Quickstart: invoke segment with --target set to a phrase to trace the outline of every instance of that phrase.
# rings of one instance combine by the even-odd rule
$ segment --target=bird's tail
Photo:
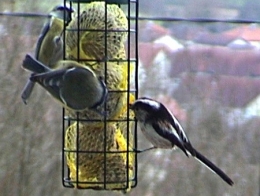
[[[26,69],[27,70],[31,71],[35,73],[42,73],[50,71],[51,69],[40,62],[30,55],[28,53],[25,57],[25,59],[23,61],[22,68]]]
[[[27,100],[28,100],[31,94],[35,84],[36,83],[32,82],[29,78],[22,92],[21,97],[24,103],[27,104]]]
[[[235,183],[219,168],[215,165],[209,160],[204,156],[196,150],[194,149],[195,154],[194,157],[199,161],[209,168],[210,170],[218,175],[227,183],[231,186]]]
[[[41,73],[46,72],[51,70],[48,67],[41,63],[33,57],[31,55],[27,54],[25,57],[25,59],[23,61],[22,68],[26,69],[27,70],[32,71],[34,73]],[[22,92],[21,97],[24,103],[27,104],[27,100],[28,100],[33,90],[35,83],[33,81],[29,80],[28,80]]]

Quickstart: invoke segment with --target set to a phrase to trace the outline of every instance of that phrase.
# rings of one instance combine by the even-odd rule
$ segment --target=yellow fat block
[[[104,126],[96,125],[96,123],[83,124],[79,123],[80,124],[75,123],[66,130],[65,141],[65,145],[67,164],[70,170],[70,175],[71,181],[76,181],[78,176],[78,186],[84,188],[103,188],[104,176],[106,179],[106,188],[108,189],[125,188],[127,181],[127,169],[129,176],[129,191],[131,186],[131,180],[134,176],[134,154],[125,152],[119,153],[118,152],[127,150],[127,145],[125,137],[122,134],[122,130],[113,123],[107,123],[106,139],[104,133]],[[129,144],[129,150],[132,149],[133,142],[131,140]],[[78,146],[77,144],[77,126],[78,128],[79,137]],[[104,142],[106,142],[106,150],[108,153],[104,153]],[[67,152],[71,150],[77,151],[77,145],[80,152]],[[98,182],[95,184],[89,184],[85,182]],[[104,174],[105,168],[106,166],[106,177]],[[128,156],[128,165],[127,162],[127,154]],[[107,162],[104,164],[104,159]],[[114,183],[108,183],[110,182],[116,182]],[[114,153],[109,153],[110,152],[116,152]],[[86,151],[88,152],[81,152]]]
[[[69,23],[66,33],[66,57],[72,60],[76,60],[91,68],[97,76],[103,76],[106,80],[106,85],[109,92],[106,102],[106,114],[107,121],[106,126],[106,138],[104,134],[104,117],[93,110],[89,109],[76,113],[67,109],[66,114],[72,117],[76,118],[78,113],[79,119],[96,120],[101,120],[92,122],[83,121],[73,124],[66,130],[65,141],[65,145],[67,164],[70,170],[70,177],[72,181],[78,180],[77,186],[84,188],[98,188],[103,189],[104,177],[106,180],[106,189],[116,189],[125,188],[128,182],[129,192],[131,185],[131,180],[134,176],[134,171],[135,155],[132,151],[127,153],[122,151],[132,150],[133,144],[133,136],[131,131],[133,126],[133,121],[129,121],[129,126],[127,126],[127,112],[128,108],[127,103],[128,73],[132,74],[134,67],[131,63],[129,68],[127,62],[120,62],[119,60],[126,60],[126,54],[124,44],[127,38],[128,21],[122,10],[116,5],[107,4],[107,22],[105,19],[105,2],[92,2],[83,7],[83,11]],[[105,54],[107,54],[107,67],[99,60],[105,60]],[[77,150],[82,152],[67,152],[70,150]],[[134,96],[130,94],[130,100],[134,100]],[[104,151],[104,144],[106,141],[106,154]],[[133,114],[130,110],[130,118],[133,119]],[[92,153],[89,151],[98,151],[101,153]],[[106,24],[108,32],[104,32]],[[84,61],[85,60],[93,60],[92,62]],[[85,182],[97,182],[92,184]],[[109,61],[111,59],[119,62]],[[119,120],[117,121],[108,121],[110,120]],[[106,175],[104,173],[106,167]],[[127,135],[129,139],[127,142]]]
[[[112,59],[119,55],[120,51],[124,48],[124,43],[127,37],[128,22],[126,17],[124,13],[118,6],[119,5],[109,4],[105,7],[105,2],[94,2],[86,4],[81,13],[70,22],[66,36],[66,49],[67,55],[71,57],[78,58],[78,47],[80,52],[80,58],[84,58],[96,60],[104,60],[105,54],[107,49],[107,58]],[[105,12],[105,8],[107,8],[107,13]],[[108,14],[106,19],[106,13]],[[76,31],[79,30],[79,33]]]

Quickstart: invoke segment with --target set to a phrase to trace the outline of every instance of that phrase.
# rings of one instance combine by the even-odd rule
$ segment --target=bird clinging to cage
[[[50,13],[51,18],[45,23],[43,27],[40,35],[37,42],[35,54],[36,59],[51,68],[55,68],[56,64],[56,62],[62,59],[63,57],[63,44],[62,35],[64,31],[64,21],[66,25],[67,23],[68,25],[71,20],[71,13],[75,11],[71,8],[70,8],[63,6],[55,6],[51,12]]]
[[[50,18],[46,21],[42,29],[36,45],[35,54],[35,58],[44,64],[51,68],[55,67],[57,61],[61,60],[63,57],[63,43],[62,36],[64,29],[64,21],[68,24],[71,20],[71,14],[74,10],[65,6],[61,5],[58,5],[53,8],[49,14]],[[30,96],[32,92],[35,83],[30,80],[28,80],[22,92],[21,97],[24,103],[26,103]]]
[[[97,76],[101,76],[105,80],[108,93],[106,101],[106,115],[107,119],[111,119],[114,120],[118,118],[122,113],[125,107],[126,108],[127,107],[126,103],[127,93],[127,77],[125,71],[127,64],[123,63],[107,62],[106,67],[106,74],[104,69],[105,63],[98,63],[92,64],[86,63],[95,73]],[[82,111],[77,112],[79,113],[72,112],[74,111],[69,111],[69,116],[75,118],[77,114],[82,119],[98,119],[103,120],[102,116],[98,115],[94,112],[90,110],[86,110]]]
[[[110,4],[105,5],[105,2],[92,2],[87,4],[82,8],[82,12],[78,14],[78,16],[73,19],[66,30],[66,57],[69,59],[76,60],[89,66],[90,61],[94,62],[92,67],[90,64],[90,66],[97,76],[104,76],[108,91],[108,96],[106,104],[107,116],[108,119],[114,119],[119,116],[126,99],[126,93],[128,81],[127,80],[128,69],[127,62],[119,61],[126,58],[124,43],[126,40],[128,23],[125,15],[118,5]],[[100,118],[90,111],[79,112],[80,118],[95,118]],[[73,117],[77,114],[71,112],[69,115]],[[106,60],[109,62],[101,62]]]
[[[235,183],[220,169],[216,166],[210,161],[196,150],[191,144],[188,138],[183,129],[178,121],[168,109],[161,103],[149,98],[143,97],[138,99],[134,103],[130,104],[130,108],[135,114],[136,118],[140,124],[140,127],[143,133],[146,137],[154,146],[154,147],[144,150],[143,151],[155,148],[171,149],[177,147],[183,151],[187,157],[192,156],[195,158],[215,173],[231,186]]]
[[[69,60],[61,60],[56,63],[58,68],[56,69],[41,73],[35,73],[31,75],[30,80],[38,83],[43,87],[55,98],[64,105],[67,109],[72,110],[78,111],[83,110],[88,108],[93,110],[97,112],[96,108],[100,105],[106,100],[107,94],[107,89],[105,84],[102,78],[97,77],[95,73],[90,68],[75,61]],[[23,67],[31,70],[34,68],[38,69],[34,71],[43,71],[49,68],[29,55],[26,56],[23,62]],[[99,114],[104,114],[104,112],[98,111]]]

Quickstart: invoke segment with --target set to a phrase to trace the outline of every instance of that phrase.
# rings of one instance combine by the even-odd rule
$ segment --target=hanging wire
[[[148,17],[138,16],[138,20],[141,21],[147,21],[145,20],[154,21],[174,22],[186,22],[205,23],[226,23],[243,24],[260,23],[260,21],[258,20],[254,20],[234,19],[224,19],[204,18],[191,18],[171,17]],[[0,16],[4,16],[21,17],[38,17],[43,18],[50,17],[49,15],[43,14],[34,13],[16,12],[0,12]],[[127,18],[131,20],[135,20],[136,18],[135,16],[131,16]],[[80,11],[79,7],[77,11]],[[92,30],[95,31],[99,31],[97,30]],[[70,3],[72,3],[71,0]],[[91,31],[90,28],[89,31]],[[133,2],[135,1],[130,1]]]

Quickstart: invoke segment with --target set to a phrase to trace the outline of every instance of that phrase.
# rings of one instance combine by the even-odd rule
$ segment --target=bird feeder
[[[129,103],[133,102],[137,96],[138,90],[137,77],[138,53],[137,49],[138,13],[138,1],[122,0],[93,1],[73,0],[75,1],[63,1],[75,10],[76,14],[68,25],[64,24],[65,28],[64,33],[64,59],[76,60],[76,61],[84,64],[90,68],[99,76],[103,77],[108,90],[108,95],[104,105],[100,106],[105,115],[101,115],[91,110],[86,110],[78,112],[74,112],[63,109],[63,151],[62,168],[63,186],[70,188],[104,190],[119,190],[125,192],[129,191],[137,185],[137,157],[133,150],[137,148],[136,125],[133,114],[129,109]]]

